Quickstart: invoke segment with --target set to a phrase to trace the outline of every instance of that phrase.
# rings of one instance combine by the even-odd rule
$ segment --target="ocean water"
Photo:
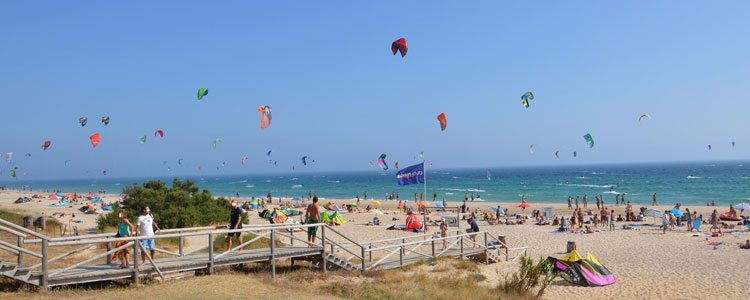
[[[671,205],[677,202],[690,205],[702,205],[714,201],[719,205],[748,201],[750,197],[750,162],[734,161],[730,162],[708,162],[686,163],[578,166],[556,167],[445,169],[427,169],[427,199],[431,201],[433,193],[437,193],[437,200],[462,201],[467,194],[488,202],[520,202],[521,195],[525,195],[528,203],[565,203],[569,195],[574,197],[588,195],[590,203],[595,203],[594,195],[603,195],[607,203],[614,203],[615,194],[628,194],[626,199],[636,204],[650,204],[653,193],[657,193],[660,204]],[[395,177],[396,170],[378,171],[369,172],[301,173],[266,175],[201,176],[189,177],[202,189],[209,189],[214,195],[233,196],[239,191],[241,197],[262,196],[269,192],[275,197],[301,197],[315,191],[320,198],[337,199],[353,199],[357,196],[363,197],[366,191],[369,199],[383,200],[386,193],[398,192],[401,199],[414,200],[414,193],[423,193],[422,185],[398,186]],[[123,179],[107,178],[94,180],[28,181],[17,181],[1,183],[9,188],[16,189],[24,188],[39,191],[60,189],[67,192],[96,192],[101,188],[110,193],[118,193],[126,186],[142,182],[148,178],[133,178]],[[173,178],[155,178],[171,183]]]

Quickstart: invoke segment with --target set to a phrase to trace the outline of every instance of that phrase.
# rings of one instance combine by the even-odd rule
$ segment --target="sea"
[[[635,204],[651,204],[653,194],[657,193],[659,204],[670,205],[677,203],[688,205],[706,205],[713,201],[718,206],[750,201],[750,161],[725,161],[720,162],[661,163],[539,167],[509,167],[442,169],[427,168],[426,200],[431,201],[436,193],[437,201],[459,202],[473,195],[474,201],[495,202],[519,202],[524,194],[528,203],[567,203],[567,196],[580,197],[587,195],[591,203],[595,203],[594,196],[602,195],[607,203],[614,203],[616,194],[626,194],[626,199]],[[387,194],[399,192],[399,199],[413,200],[415,193],[424,193],[424,185],[398,186],[396,179],[396,170],[374,170],[354,172],[294,173],[266,175],[236,175],[214,176],[198,175],[178,178],[194,180],[201,189],[209,189],[213,195],[234,197],[238,193],[243,197],[259,197],[271,193],[273,197],[302,198],[314,192],[321,199],[354,199],[358,196],[363,199],[367,192],[367,199],[384,200]],[[47,181],[16,181],[0,183],[8,188],[47,192],[59,189],[65,192],[97,192],[104,189],[107,193],[119,193],[126,187],[151,179],[157,179],[170,183],[175,178],[145,178],[111,178]]]

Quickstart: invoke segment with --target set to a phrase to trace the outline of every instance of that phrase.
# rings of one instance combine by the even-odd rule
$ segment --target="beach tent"
[[[48,197],[48,198],[52,200],[59,200],[59,198],[55,195],[53,194]]]
[[[338,225],[346,224],[347,222],[337,213],[339,212],[334,212],[330,215],[326,212],[322,212],[321,214],[321,218],[322,222],[327,223],[332,223]]]
[[[428,231],[427,227],[423,224],[419,220],[415,214],[409,214],[407,218],[406,219],[405,229],[404,230],[416,232],[421,232]]]
[[[735,204],[735,209],[740,210],[742,212],[746,211],[750,211],[750,204],[746,203],[740,203],[736,205]]]
[[[287,209],[281,212],[288,216],[294,216],[299,215],[302,213],[298,210],[292,209]]]
[[[561,277],[567,281],[582,286],[603,286],[615,283],[617,279],[599,260],[590,253],[584,259],[575,249],[568,257],[558,260],[549,256],[548,260],[554,263],[555,271],[561,273]]]
[[[325,207],[327,210],[336,211],[343,211],[346,209],[341,208],[336,205],[332,205]]]

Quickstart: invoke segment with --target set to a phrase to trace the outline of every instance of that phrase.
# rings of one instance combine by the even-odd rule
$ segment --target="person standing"
[[[229,229],[231,230],[242,229],[242,209],[238,205],[237,201],[232,201],[231,205],[232,207],[230,213],[230,224]],[[238,244],[242,245],[243,241],[242,237],[241,232],[234,232],[232,233],[228,233],[227,237],[228,243],[228,249],[231,250],[232,248],[232,237],[236,236],[238,240]],[[240,248],[238,252],[242,252],[242,248]]]
[[[587,208],[588,198],[586,194],[585,194],[583,198],[583,204],[584,208]]]
[[[615,221],[614,210],[611,210],[609,217],[609,221],[610,231],[614,231],[615,229]]]
[[[652,206],[657,206],[658,204],[657,198],[657,194],[655,193],[654,192],[653,197]]]
[[[470,229],[468,229],[468,232],[471,233],[477,233],[480,231],[477,223],[475,218],[469,218],[471,219],[467,219],[467,221],[470,225]],[[472,235],[471,234],[470,239],[474,242],[472,248],[475,248],[476,246],[476,234]]]
[[[119,215],[121,221],[118,228],[118,233],[116,237],[129,237],[135,229],[134,225],[127,219],[127,214],[125,210],[120,210]],[[120,268],[123,269],[129,267],[129,255],[128,248],[124,248],[116,253],[112,260],[113,264],[118,258],[121,260]],[[116,244],[115,248],[121,247],[129,242],[127,241],[121,241]]]
[[[616,201],[615,206],[619,206],[620,200],[620,194],[616,194]]]
[[[667,211],[665,211],[663,217],[662,225],[663,229],[663,233],[666,234],[666,230],[667,230],[670,219],[669,212]]]
[[[364,195],[364,199],[366,202],[367,198],[367,193],[365,190]]]
[[[446,238],[447,236],[448,226],[447,222],[443,219],[440,225],[441,234],[441,238]],[[446,239],[443,239],[443,249],[447,248],[446,247]]]
[[[149,206],[142,206],[142,215],[138,217],[136,230],[138,236],[154,236],[154,227],[160,234],[160,229],[150,213],[150,209]],[[153,238],[149,239],[139,240],[144,249],[150,250],[150,255],[151,259],[155,259],[155,243]],[[138,266],[142,266],[146,263],[145,250],[141,252],[142,263]]]
[[[320,210],[317,204],[319,199],[315,196],[312,201],[313,203],[308,206],[305,213],[305,217],[308,224],[315,224],[320,223]],[[308,227],[308,242],[313,243],[308,245],[309,248],[315,247],[316,235],[318,227]]]
[[[716,230],[714,229],[718,230],[719,229],[718,222],[719,221],[718,214],[716,209],[714,209],[711,216],[711,225],[712,223],[711,231]]]
[[[572,196],[569,196],[568,199],[568,209],[572,209]]]
[[[600,200],[598,196],[595,196],[596,200],[597,210],[601,209],[600,208]]]
[[[579,207],[579,196],[577,196],[575,200],[575,208],[578,209]]]
[[[398,201],[399,200],[399,196],[400,196],[398,191],[397,193],[396,191],[396,200]]]
[[[693,221],[692,223],[693,218],[692,214],[689,209],[690,208],[686,208],[685,211],[685,215],[687,219],[687,228],[689,232],[692,232],[693,226]]]
[[[437,197],[437,193],[434,193],[433,196],[433,202],[435,202]]]

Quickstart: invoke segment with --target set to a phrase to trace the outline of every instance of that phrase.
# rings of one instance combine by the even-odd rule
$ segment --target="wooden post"
[[[112,256],[111,253],[109,254],[107,254],[106,259],[105,265],[107,265],[111,264],[112,260]],[[106,249],[108,253],[111,251],[111,243],[107,242],[106,245]]]
[[[402,268],[403,264],[403,257],[404,251],[402,250],[404,250],[403,246],[404,245],[400,246],[399,251],[399,259],[400,265]]]
[[[321,237],[322,249],[321,256],[323,271],[325,274],[327,271],[327,256],[325,248],[326,244],[326,240],[325,229],[328,225],[322,225],[321,227],[320,225],[321,231]]]
[[[41,284],[40,282],[41,287],[45,290],[49,290],[48,281],[48,243],[47,239],[42,239],[42,269]]]
[[[363,246],[361,249],[361,254],[362,258],[361,263],[362,270],[363,272],[366,268],[365,252],[365,248]]]
[[[435,241],[434,237],[431,242],[431,247],[433,259],[437,258],[436,257]]]
[[[372,253],[370,250],[369,255],[369,262],[372,262]],[[372,247],[372,243],[370,243],[368,247],[368,249],[371,249]]]
[[[275,247],[275,233],[274,229],[271,229],[271,237],[270,246],[271,260],[272,274],[272,278],[275,278],[275,273],[276,275],[275,268],[275,255],[274,251]]]
[[[291,228],[290,231],[290,246],[294,246],[294,232],[295,232],[294,228]]]
[[[485,230],[484,235],[484,263],[487,265],[491,264],[490,263],[490,256],[489,249],[487,245],[487,233]]]
[[[17,268],[22,268],[23,264],[23,252],[19,251],[17,258]],[[18,236],[17,239],[17,244],[19,248],[23,248],[24,238],[20,236]]]
[[[460,231],[461,226],[460,226],[462,222],[461,223],[460,214],[460,207],[456,207],[457,209],[457,226]]]
[[[209,248],[208,246],[209,254],[209,274],[213,274],[214,272],[214,246],[213,241],[214,243],[213,233],[209,233],[208,236]]]
[[[464,257],[464,241],[463,236],[461,236],[459,237],[460,241],[460,258],[463,259]]]
[[[139,284],[139,260],[140,244],[139,246],[140,241],[138,240],[134,240],[133,262],[134,267],[133,270],[133,281],[136,286],[140,285]]]
[[[179,233],[180,234],[179,241],[179,255],[180,257],[184,256],[184,237],[182,236],[183,232],[183,230],[180,230]]]

